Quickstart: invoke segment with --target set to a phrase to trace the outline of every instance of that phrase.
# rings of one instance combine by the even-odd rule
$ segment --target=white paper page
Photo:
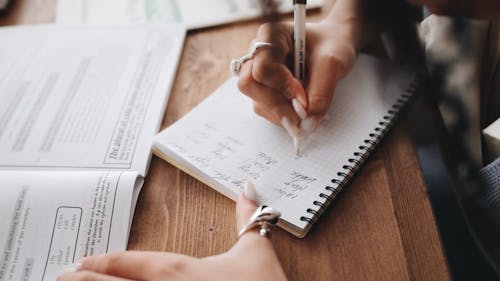
[[[0,45],[0,122],[0,168],[62,168],[79,169],[84,168],[133,170],[145,175],[149,161],[152,138],[158,130],[168,98],[182,47],[185,32],[180,25],[166,26],[106,27],[62,27],[52,26],[5,28],[0,29],[0,41],[10,43]]]
[[[0,171],[0,185],[2,189],[0,200],[0,212],[2,219],[0,226],[0,281],[42,280],[53,281],[62,272],[65,266],[73,263],[82,257],[102,253],[125,250],[128,238],[130,213],[134,186],[136,186],[137,172],[63,172],[47,171],[43,172],[15,171]]]
[[[322,193],[329,195],[333,192],[326,190],[326,186],[338,187],[330,181],[339,177],[337,172],[346,172],[343,165],[352,165],[347,159],[360,159],[353,155],[370,135],[379,124],[400,95],[404,93],[413,76],[402,69],[368,56],[360,56],[352,72],[339,83],[327,120],[322,125],[303,145],[301,157],[295,156],[292,140],[283,129],[272,124],[253,113],[251,100],[239,92],[236,85],[237,79],[232,78],[190,113],[158,135],[153,146],[162,154],[171,156],[175,161],[196,171],[193,175],[202,174],[208,184],[235,200],[242,191],[247,179],[253,179],[256,183],[261,203],[271,206],[282,212],[282,219],[302,229],[306,227],[307,222],[300,220],[301,216],[306,216],[308,207],[317,211],[320,207],[313,205],[314,201],[323,202],[327,199],[318,196]]]
[[[191,0],[187,1],[183,0],[179,0],[178,5],[181,12],[182,18],[187,28],[192,29],[200,28],[223,24],[256,18],[262,15],[262,10],[258,0]],[[291,12],[293,11],[293,0],[284,0],[282,1],[275,1],[280,4],[278,8],[282,13]],[[322,6],[324,0],[309,0],[307,3],[307,8],[317,8]]]
[[[56,9],[56,22],[62,24],[81,24],[85,23],[92,24],[119,24],[142,23],[181,23],[181,16],[177,0],[78,0],[58,0]]]
[[[62,24],[116,24],[139,23],[163,23],[182,22],[189,29],[194,29],[208,27],[233,22],[256,18],[261,15],[261,9],[259,5],[259,0],[168,0],[164,1],[154,0],[108,0],[104,1],[98,0],[58,0],[56,18],[56,22]],[[293,1],[289,0],[279,1],[279,10],[282,12],[289,12],[293,11]],[[317,8],[323,6],[323,0],[310,0],[307,4],[307,8]]]

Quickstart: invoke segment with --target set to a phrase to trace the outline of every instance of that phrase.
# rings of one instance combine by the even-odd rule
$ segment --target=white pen
[[[293,0],[294,8],[294,74],[297,79],[303,84],[305,80],[305,63],[306,41],[306,0]],[[301,105],[297,106],[298,102],[295,100],[294,108],[297,113],[303,120],[305,117],[301,115],[304,115],[305,109],[304,111]],[[296,154],[298,156],[300,152],[300,138],[296,135],[293,140]]]
[[[294,74],[297,79],[302,83],[304,82],[305,74],[305,63],[306,41],[306,0],[294,0],[294,64]]]

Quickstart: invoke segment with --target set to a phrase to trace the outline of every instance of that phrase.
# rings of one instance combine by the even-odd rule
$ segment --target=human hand
[[[293,66],[293,25],[288,23],[266,24],[261,26],[253,42],[267,42],[272,43],[271,47],[260,49],[253,59],[246,62],[242,65],[239,74],[238,86],[241,92],[253,99],[255,112],[278,126],[283,126],[291,135],[314,130],[327,112],[331,104],[336,84],[351,68],[354,63],[356,55],[356,50],[350,29],[327,18],[321,22],[308,24],[306,28],[306,61],[307,65],[306,78],[304,86],[295,78],[291,70]]]
[[[240,280],[285,281],[286,277],[282,269],[270,239],[260,236],[256,229],[245,233],[229,251],[220,255],[199,259],[183,255],[161,252],[150,252],[128,251],[89,257],[85,258],[76,264],[74,272],[69,272],[60,276],[56,281],[84,281],[88,280],[103,281],[120,281],[139,280],[143,281],[190,280]],[[242,194],[238,200],[236,208],[237,225],[239,230],[246,224],[257,207],[254,202],[248,199]]]

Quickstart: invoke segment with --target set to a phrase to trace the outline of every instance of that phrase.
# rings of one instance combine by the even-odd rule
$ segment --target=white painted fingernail
[[[257,202],[258,198],[257,193],[254,182],[252,180],[248,179],[245,186],[244,190],[244,194],[246,198],[252,201]]]
[[[318,124],[318,122],[315,118],[311,117],[309,117],[301,121],[301,133],[302,133],[307,136],[308,135],[312,133],[316,128]]]
[[[288,117],[284,116],[281,121],[281,123],[283,127],[292,138],[296,138],[298,136],[299,130],[296,126],[293,125]]]
[[[294,138],[293,139],[294,147],[296,156],[300,156],[301,139],[302,138],[296,137]]]
[[[83,269],[83,264],[81,262],[77,262],[69,265],[68,265],[64,268],[64,272],[66,273],[70,273],[77,272]]]
[[[302,121],[303,120],[307,117],[307,114],[303,106],[302,105],[298,100],[299,99],[294,98],[292,101],[292,105],[295,111]]]
[[[291,138],[292,136],[295,152],[298,157],[299,153],[300,145],[299,133],[299,129],[291,123],[288,117],[283,117],[281,121],[282,125],[285,129],[289,135]]]

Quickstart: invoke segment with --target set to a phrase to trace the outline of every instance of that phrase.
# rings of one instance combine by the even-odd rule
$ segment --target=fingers
[[[260,27],[256,37],[255,41],[266,42],[272,43],[272,47],[263,49],[253,58],[253,66],[251,74],[255,81],[277,91],[289,99],[296,98],[301,102],[304,107],[308,105],[305,91],[299,81],[295,78],[287,65],[289,61],[291,63],[290,57],[293,50],[293,27],[291,24],[277,23],[272,24],[265,24]]]
[[[304,107],[307,105],[307,100],[305,91],[301,84],[294,76],[283,60],[282,61],[274,55],[272,50],[267,49],[262,51],[253,58],[253,66],[250,74],[253,79],[258,83],[276,91],[279,94],[289,100],[296,98],[301,102]],[[273,44],[272,48],[276,48]]]
[[[238,82],[238,86],[241,92],[250,97],[254,102],[254,112],[264,118],[281,127],[282,118],[287,117],[293,125],[298,126],[300,119],[294,110],[290,102],[287,98],[277,91],[261,84],[256,81],[251,74],[251,70],[254,65],[252,61],[248,61],[242,66]]]
[[[186,256],[159,252],[148,252],[128,251],[95,256],[84,258],[81,262],[83,271],[90,271],[98,273],[136,280],[149,280],[157,276],[169,277],[170,276],[175,276],[186,269],[189,261],[194,261],[194,259]]]
[[[263,24],[259,30],[256,38],[253,42],[269,42],[273,46],[259,49],[253,59],[248,61],[242,65],[239,75],[238,86],[241,92],[245,94],[254,100],[256,113],[277,125],[281,126],[281,121],[283,117],[287,116],[291,123],[298,127],[300,121],[298,116],[291,105],[291,101],[294,97],[301,103],[304,108],[307,106],[307,97],[304,89],[298,80],[296,80],[286,64],[290,57],[293,47],[292,37],[293,27],[289,24]]]
[[[316,55],[318,56],[314,58],[314,67],[310,69],[308,89],[308,106],[307,110],[309,115],[322,117],[326,114],[330,106],[333,96],[336,84],[346,71],[343,62],[338,59],[333,55],[327,52]]]
[[[246,185],[245,190],[238,199],[236,206],[236,216],[237,222],[238,232],[247,224],[258,206],[257,199],[257,192],[254,185],[252,181],[249,180]],[[246,232],[240,237],[238,243],[232,248],[241,251],[246,251],[250,248],[252,248],[267,252],[269,251],[274,252],[272,245],[268,237],[261,237],[259,233],[258,228],[254,229]]]
[[[254,185],[252,181],[248,180],[245,189],[244,193],[241,193],[236,205],[236,216],[238,232],[244,227],[251,217],[257,208],[257,192]]]
[[[130,279],[126,279],[118,277],[102,274],[90,271],[78,271],[80,272],[66,273],[57,278],[57,281],[131,281]]]
[[[269,237],[261,237],[257,229],[244,233],[230,251],[226,254],[229,259],[238,261],[237,267],[240,266],[239,271],[244,272],[251,269],[266,268],[265,272],[261,271],[254,271],[253,276],[258,280],[262,280],[266,278],[259,278],[258,275],[269,276],[273,276],[272,280],[287,280],[273,246]],[[252,181],[248,182],[244,192],[240,196],[236,205],[236,212],[238,231],[246,225],[258,206],[256,202],[257,194]]]
[[[254,100],[254,112],[275,124],[286,128],[288,133],[295,139],[297,134],[304,138],[314,131],[324,117],[331,105],[336,84],[350,69],[354,63],[356,52],[353,44],[341,33],[337,34],[328,32],[332,27],[319,24],[309,26],[308,35],[310,37],[308,53],[308,78],[305,85],[306,90],[302,85],[293,75],[289,68],[293,50],[293,26],[289,24],[267,24],[260,28],[255,41],[269,42],[273,44],[271,48],[264,48],[259,50],[252,60],[248,61],[242,66],[238,83],[239,90]]]

